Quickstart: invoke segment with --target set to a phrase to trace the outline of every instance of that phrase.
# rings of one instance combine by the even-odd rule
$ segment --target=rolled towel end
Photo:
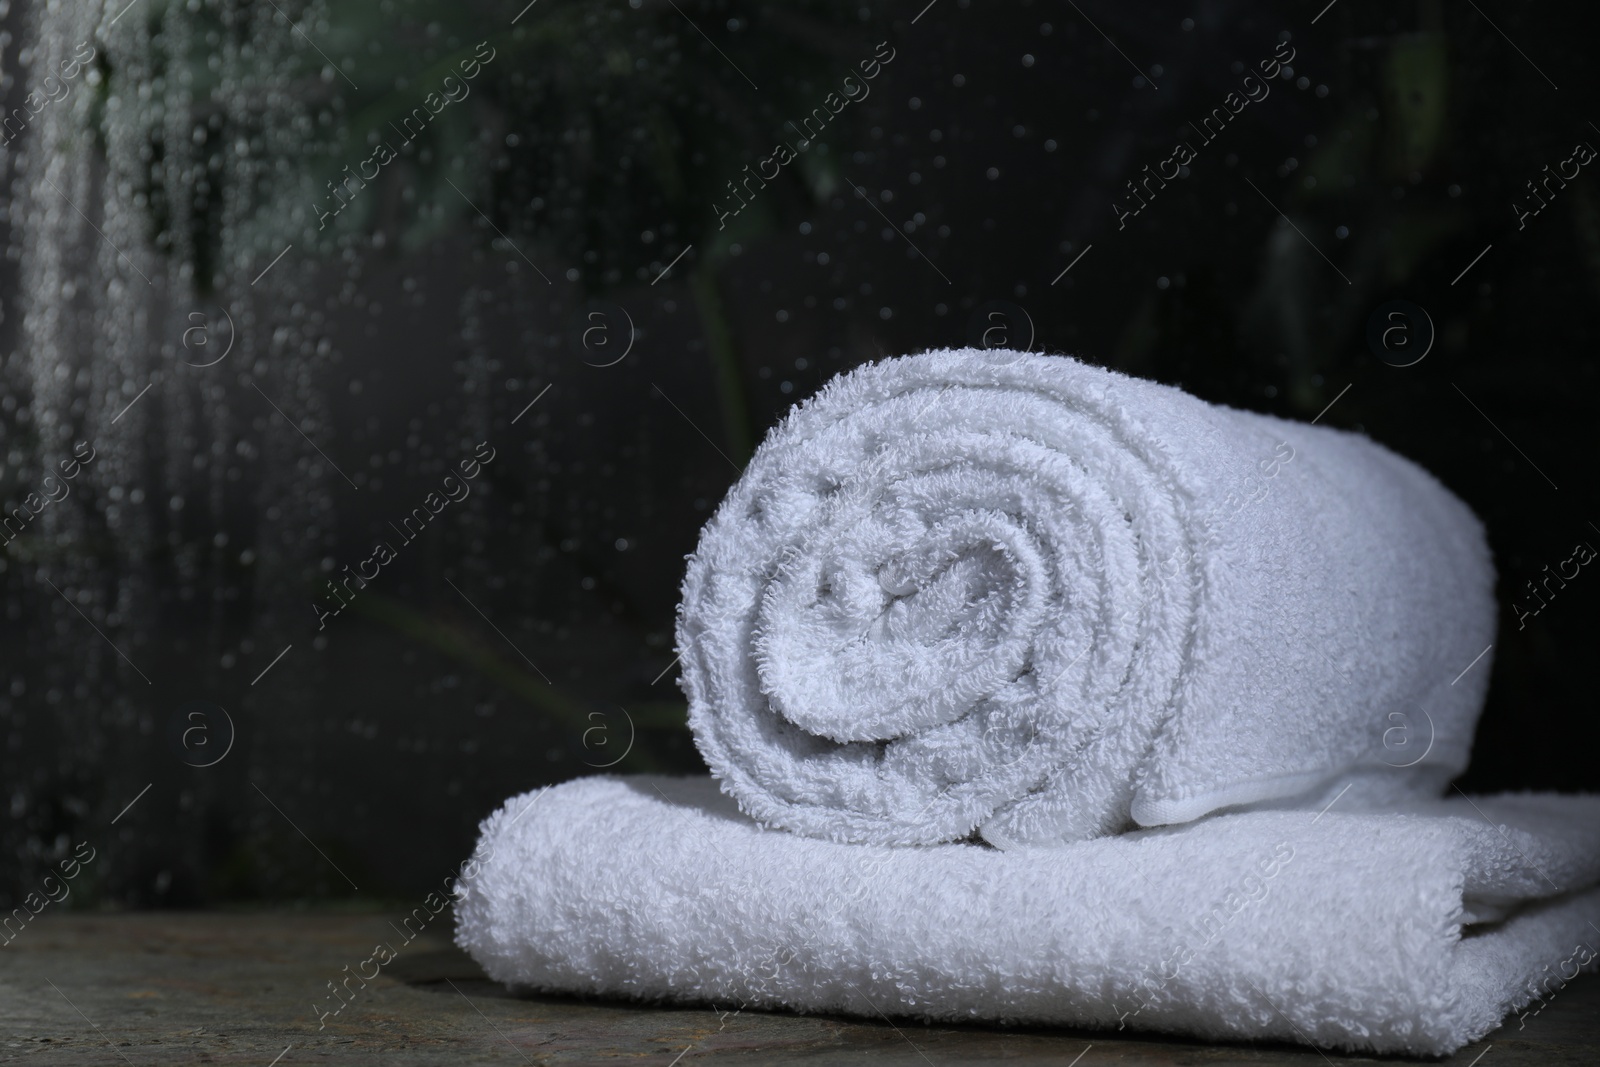
[[[772,826],[842,841],[921,845],[979,834],[1001,846],[1069,841],[1307,794],[1363,767],[1381,770],[1403,791],[1437,789],[1440,768],[1459,770],[1482,696],[1481,678],[1454,688],[1441,683],[1493,639],[1492,569],[1476,518],[1430,476],[1362,437],[1207,404],[1178,390],[1059,357],[964,349],[890,360],[853,370],[798,407],[767,438],[706,528],[688,569],[677,630],[692,729],[709,766],[748,814]],[[1438,735],[1422,761],[1392,750],[1395,712]]]

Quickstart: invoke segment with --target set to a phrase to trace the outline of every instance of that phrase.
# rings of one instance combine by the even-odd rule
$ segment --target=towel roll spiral
[[[688,568],[677,631],[696,744],[728,793],[761,822],[834,840],[923,845],[978,833],[1000,847],[1080,840],[1143,824],[1184,821],[1223,806],[1271,802],[1357,781],[1359,798],[1433,791],[1463,766],[1487,668],[1470,684],[1440,687],[1493,637],[1492,571],[1476,518],[1426,473],[1362,437],[1209,405],[1182,392],[1063,358],[967,349],[885,361],[838,378],[774,429],[706,528]],[[1394,748],[1392,710],[1428,724],[1428,753],[1408,766]]]

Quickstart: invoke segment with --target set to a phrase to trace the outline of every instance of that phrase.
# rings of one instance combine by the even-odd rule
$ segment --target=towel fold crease
[[[1525,795],[1419,802],[1398,813],[1257,811],[1057,847],[1000,851],[964,843],[912,848],[845,844],[760,829],[706,778],[585,778],[511,801],[485,823],[479,861],[461,887],[457,939],[495,979],[522,988],[841,1013],[1157,1030],[1217,1039],[1278,1039],[1353,1050],[1442,1055],[1478,1038],[1583,970],[1593,970],[1600,930],[1600,799]]]

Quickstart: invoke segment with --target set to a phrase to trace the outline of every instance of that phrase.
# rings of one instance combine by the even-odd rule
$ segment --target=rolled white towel
[[[1446,1054],[1494,1029],[1507,1013],[1555,996],[1600,950],[1600,798],[1523,795],[1415,803],[1407,814],[1299,811],[1256,811],[1059,847],[1001,851],[966,843],[913,848],[837,843],[760,830],[705,778],[586,778],[512,800],[488,820],[459,887],[456,939],[494,979],[517,987],[820,1012],[1161,1030],[1212,1038],[1267,1038],[1383,1053]]]
[[[1079,840],[1142,825],[1189,821],[1218,808],[1330,797],[1350,785],[1349,804],[1436,793],[1465,766],[1489,671],[1495,621],[1492,565],[1480,524],[1467,508],[1423,470],[1358,435],[1208,404],[1177,389],[1059,357],[964,349],[889,360],[838,377],[772,431],[703,532],[685,578],[677,635],[696,743],[724,789],[761,823],[842,841],[921,845],[979,834],[1000,847]]]

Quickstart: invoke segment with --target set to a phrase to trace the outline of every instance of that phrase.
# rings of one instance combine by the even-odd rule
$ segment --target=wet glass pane
[[[1593,788],[1593,754],[1568,742],[1571,709],[1591,706],[1581,666],[1596,634],[1593,591],[1536,584],[1597,532],[1588,500],[1600,231],[1583,40],[1546,10],[1443,5],[1096,4],[600,2],[449,0],[147,0],[66,3],[0,0],[4,259],[0,261],[0,737],[2,893],[18,897],[85,839],[101,846],[77,902],[159,906],[403,896],[429,887],[469,851],[478,820],[512,793],[593,772],[704,771],[686,726],[672,629],[685,556],[765,431],[837,373],[886,356],[964,345],[1062,354],[1183,387],[1207,400],[1368,433],[1434,472],[1487,520],[1501,573],[1502,644],[1469,787]]]

